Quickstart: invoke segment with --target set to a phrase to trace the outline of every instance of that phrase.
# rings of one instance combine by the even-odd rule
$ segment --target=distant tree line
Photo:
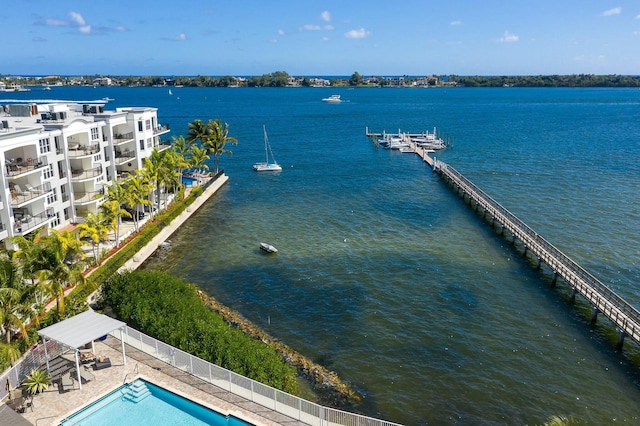
[[[284,71],[278,71],[258,76],[241,77],[228,75],[222,76],[125,76],[90,75],[71,77],[56,76],[42,77],[16,77],[0,75],[0,82],[10,82],[15,81],[23,85],[59,84],[70,85],[92,85],[99,77],[109,77],[114,85],[135,87],[143,86],[226,87],[306,87],[320,84],[330,86],[373,87],[397,86],[408,87],[438,87],[442,86],[477,87],[640,87],[640,75],[602,75],[588,74],[509,76],[470,76],[448,75],[412,76],[406,75],[400,77],[364,76],[355,71],[350,77],[336,77],[328,78],[303,76],[295,77]]]

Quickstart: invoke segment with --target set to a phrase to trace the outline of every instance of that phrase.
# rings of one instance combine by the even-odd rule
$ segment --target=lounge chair
[[[61,376],[61,380],[62,390],[66,391],[74,389],[74,385],[73,380],[71,376],[69,371]]]
[[[28,192],[35,194],[40,194],[43,192],[39,189],[35,188],[30,184],[27,183],[25,186]]]
[[[21,188],[18,184],[14,184],[13,187],[15,191],[18,195],[24,195],[24,193]]]
[[[87,370],[81,367],[80,372],[80,376],[81,378],[85,383],[95,379],[95,377],[92,373]],[[74,368],[71,373],[72,375],[77,376],[77,372]]]

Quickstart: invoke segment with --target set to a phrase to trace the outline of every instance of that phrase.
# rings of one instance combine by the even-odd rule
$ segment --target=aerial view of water
[[[640,92],[636,89],[474,89],[220,88],[174,88],[172,96],[164,88],[54,88],[50,92],[10,94],[27,98],[89,99],[114,98],[106,107],[157,106],[160,124],[170,124],[173,136],[186,134],[189,121],[221,118],[240,143],[228,146],[234,155],[220,157],[219,163],[231,180],[171,238],[172,246],[147,264],[193,282],[294,349],[336,372],[366,396],[360,410],[365,414],[408,425],[445,424],[542,424],[550,415],[572,415],[591,424],[638,424],[640,413],[640,348],[629,340],[621,353],[615,350],[615,330],[602,315],[590,326],[590,307],[579,298],[575,306],[568,302],[569,287],[561,282],[553,289],[549,269],[535,270],[535,265],[493,230],[415,155],[381,149],[365,137],[365,130],[415,133],[436,128],[453,146],[435,155],[451,165],[549,241],[635,306],[640,307],[640,200]],[[253,171],[252,164],[264,160],[263,124],[282,173],[260,174]],[[261,240],[274,245],[280,252],[269,256],[258,249]],[[331,105],[320,101],[332,93],[340,94],[345,102]]]

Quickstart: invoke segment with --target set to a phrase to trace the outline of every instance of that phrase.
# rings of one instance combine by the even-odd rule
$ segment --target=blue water
[[[232,416],[228,417],[190,401],[151,383],[139,380],[115,390],[103,398],[64,420],[61,425],[119,426],[124,425],[156,425],[189,426],[207,425],[220,426],[248,426],[252,425]],[[126,397],[128,389],[136,383],[143,383],[150,392],[150,395],[136,402]]]
[[[567,303],[569,288],[561,282],[554,291],[548,270],[538,271],[474,213],[414,155],[380,150],[364,137],[365,127],[378,131],[432,131],[435,125],[454,146],[437,154],[635,306],[640,306],[639,236],[640,232],[640,91],[629,89],[190,89],[174,89],[172,97],[162,88],[55,88],[46,95],[76,99],[116,98],[109,106],[158,106],[160,123],[171,125],[172,135],[185,134],[190,120],[222,118],[240,143],[219,160],[230,179],[229,183],[172,238],[172,247],[148,265],[189,279],[287,344],[336,372],[366,395],[361,410],[367,414],[410,425],[439,424],[541,424],[549,415],[570,414],[592,424],[637,423],[640,412],[640,350],[628,341],[622,354],[614,352],[615,332],[605,319],[589,327],[590,308],[579,300],[575,308]],[[266,125],[274,155],[284,170],[278,175],[253,173],[251,165],[263,157],[262,124]],[[276,256],[264,256],[257,246],[266,240],[280,250]],[[335,92],[348,102],[331,106],[319,100]]]

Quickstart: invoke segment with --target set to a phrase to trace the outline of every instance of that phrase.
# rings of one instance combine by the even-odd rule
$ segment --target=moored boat
[[[272,245],[264,242],[261,242],[260,245],[260,249],[268,253],[277,253],[278,250]]]

